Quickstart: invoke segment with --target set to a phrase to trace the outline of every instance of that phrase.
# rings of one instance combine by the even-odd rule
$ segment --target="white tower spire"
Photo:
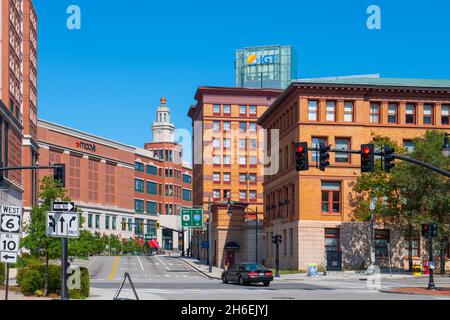
[[[169,107],[168,109],[167,104],[167,100],[163,96],[160,100],[160,104],[158,108],[157,107],[156,120],[152,125],[153,137],[153,142],[174,142],[174,125],[171,120]]]

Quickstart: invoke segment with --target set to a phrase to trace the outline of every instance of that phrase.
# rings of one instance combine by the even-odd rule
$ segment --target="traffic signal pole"
[[[61,290],[61,300],[69,300],[67,284],[68,276],[67,278],[68,258],[68,238],[61,238],[62,249],[61,264],[61,279],[62,283]]]
[[[429,270],[429,281],[427,289],[431,290],[435,290],[436,289],[434,281],[434,267],[433,248],[433,239],[430,235],[429,240],[429,264],[428,262]]]

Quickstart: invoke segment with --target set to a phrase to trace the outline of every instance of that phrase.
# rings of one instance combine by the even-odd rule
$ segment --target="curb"
[[[212,276],[208,273],[203,271],[191,264],[185,260],[181,258],[179,259],[189,266],[193,269],[200,273],[208,278],[212,279],[221,280],[221,278]]]

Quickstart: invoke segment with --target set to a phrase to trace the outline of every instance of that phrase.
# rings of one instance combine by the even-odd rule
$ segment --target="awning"
[[[151,248],[158,248],[159,246],[157,240],[149,240],[148,242]]]
[[[240,245],[238,243],[234,242],[227,242],[225,246],[225,249],[232,250],[238,250],[240,249]]]

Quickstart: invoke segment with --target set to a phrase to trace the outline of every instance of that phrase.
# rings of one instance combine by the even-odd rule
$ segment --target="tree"
[[[25,225],[24,229],[27,234],[22,241],[22,246],[30,250],[36,250],[36,254],[37,256],[41,255],[45,257],[45,271],[44,294],[48,296],[48,271],[49,259],[57,258],[60,254],[60,243],[57,239],[48,237],[46,234],[46,212],[50,210],[51,202],[58,200],[66,200],[65,191],[59,182],[54,180],[50,177],[44,177],[41,184],[39,196],[42,201],[42,206],[33,206],[29,223]]]

